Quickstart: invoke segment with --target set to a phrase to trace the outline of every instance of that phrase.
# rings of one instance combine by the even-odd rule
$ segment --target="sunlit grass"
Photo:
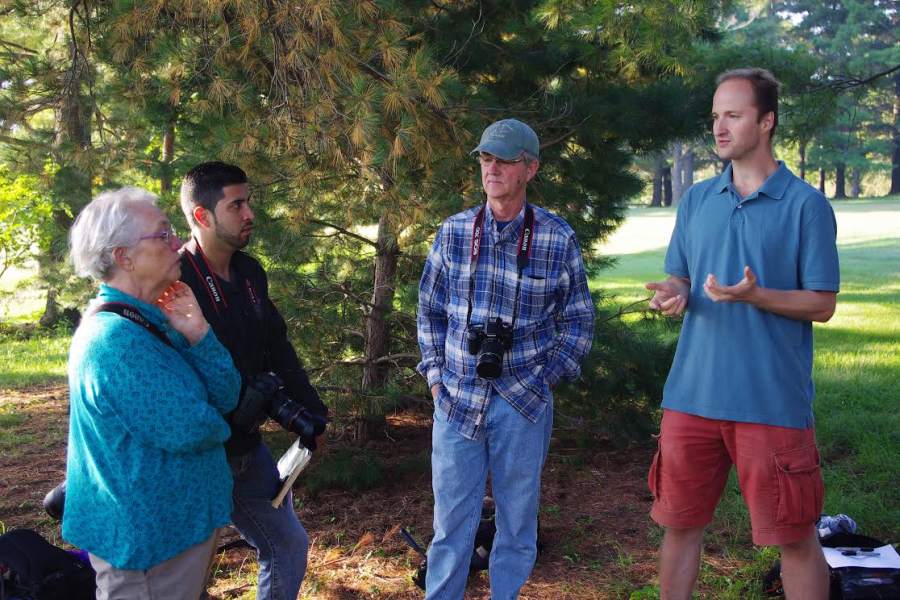
[[[0,389],[16,388],[45,383],[64,382],[66,378],[66,363],[71,334],[67,331],[50,330],[37,332],[27,336],[20,334],[0,333]]]

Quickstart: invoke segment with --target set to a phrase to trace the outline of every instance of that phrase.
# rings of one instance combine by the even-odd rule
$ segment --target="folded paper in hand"
[[[309,463],[312,455],[311,451],[301,444],[298,438],[288,449],[278,461],[277,466],[282,485],[280,491],[272,501],[272,505],[275,509],[280,505],[300,473]]]

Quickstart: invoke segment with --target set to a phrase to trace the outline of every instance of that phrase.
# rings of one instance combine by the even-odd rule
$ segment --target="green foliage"
[[[624,322],[608,307],[598,311],[593,346],[582,367],[582,378],[576,384],[562,385],[555,394],[555,400],[559,413],[565,418],[559,423],[565,431],[567,421],[574,420],[576,437],[584,438],[584,444],[590,444],[589,439],[599,437],[619,442],[644,438],[655,426],[654,416],[661,400],[663,387],[673,358],[678,328],[677,324],[649,315],[636,322]]]
[[[437,224],[451,213],[482,201],[477,169],[467,155],[485,124],[501,116],[515,116],[533,124],[543,141],[541,170],[528,199],[560,214],[574,226],[589,261],[596,259],[593,248],[619,225],[627,202],[642,188],[630,165],[634,154],[661,150],[674,138],[691,138],[705,129],[714,73],[747,60],[773,67],[789,86],[784,135],[812,131],[825,116],[822,101],[808,106],[798,92],[815,69],[799,48],[727,43],[720,29],[735,3],[712,0],[689,2],[650,0],[640,3],[522,0],[492,2],[407,0],[297,3],[280,0],[75,3],[45,0],[10,4],[0,22],[0,157],[14,172],[31,178],[53,217],[40,222],[41,278],[65,300],[84,298],[61,263],[67,226],[88,197],[100,189],[136,183],[161,193],[165,207],[175,212],[178,175],[197,162],[217,158],[239,163],[250,173],[258,220],[253,248],[269,270],[273,297],[284,313],[299,351],[328,401],[365,420],[426,391],[414,372],[416,281]],[[600,320],[595,350],[584,372],[610,404],[601,408],[564,388],[560,400],[578,419],[622,409],[629,422],[658,396],[662,371],[648,366],[651,358],[667,365],[671,346],[655,346],[652,322],[622,325]]]
[[[629,593],[628,600],[659,600],[659,590],[658,586],[652,585],[650,586],[645,586],[642,588]]]
[[[300,479],[308,492],[314,496],[323,490],[332,488],[343,489],[358,494],[377,486],[384,479],[384,466],[378,457],[368,450],[348,448],[344,447],[332,450],[316,461]]]
[[[46,246],[49,241],[47,233],[52,216],[52,207],[46,196],[41,194],[39,181],[36,176],[26,174],[12,175],[7,167],[0,165],[0,277],[11,267],[21,266],[33,257],[33,252],[39,247]]]
[[[816,60],[816,73],[808,94],[834,97],[833,120],[811,130],[810,166],[827,170],[836,169],[842,174],[849,168],[860,174],[872,170],[887,170],[892,161],[891,149],[898,139],[895,109],[899,90],[896,77],[878,75],[900,65],[900,47],[897,43],[896,16],[889,2],[866,0],[843,0],[823,4],[814,0],[783,0],[772,4],[776,12],[789,12],[797,17],[782,33],[781,44],[798,47]],[[845,195],[840,186],[835,192],[839,197]],[[894,152],[893,162],[900,155]]]

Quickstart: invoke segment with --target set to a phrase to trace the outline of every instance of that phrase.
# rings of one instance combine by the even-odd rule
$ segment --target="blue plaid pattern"
[[[573,230],[562,218],[533,205],[535,215],[534,241],[529,263],[522,274],[518,314],[513,333],[513,347],[505,354],[502,375],[492,381],[476,375],[476,357],[468,353],[466,337],[466,319],[471,268],[471,241],[474,221],[480,206],[450,217],[442,224],[427,258],[419,287],[418,340],[423,358],[416,368],[427,380],[429,387],[443,383],[436,405],[460,434],[470,439],[479,439],[483,432],[483,421],[486,405],[493,389],[533,423],[541,415],[551,397],[550,388],[563,378],[574,379],[580,375],[580,361],[591,348],[594,312],[580,250]],[[489,207],[485,213],[479,260],[475,277],[471,323],[478,324],[500,318],[506,323],[512,322],[517,277],[517,246],[524,220],[524,209],[499,234]]]

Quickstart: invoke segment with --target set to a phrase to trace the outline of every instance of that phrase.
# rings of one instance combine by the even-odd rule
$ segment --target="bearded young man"
[[[239,167],[219,162],[210,162],[195,166],[185,175],[181,189],[181,207],[191,228],[192,238],[183,248],[181,263],[182,280],[194,291],[206,319],[231,354],[243,380],[243,393],[237,411],[244,411],[247,390],[260,374],[272,372],[281,380],[286,395],[323,420],[327,412],[288,339],[285,321],[269,297],[267,276],[259,262],[242,251],[250,241],[255,217],[252,207],[247,175]],[[253,423],[247,428],[245,414],[239,422],[234,413],[230,416],[231,436],[224,445],[234,479],[232,521],[244,538],[257,549],[259,568],[257,599],[296,599],[307,567],[308,537],[294,510],[291,493],[276,509],[270,505],[281,486],[278,469],[258,429],[268,416],[263,412],[251,416]]]

